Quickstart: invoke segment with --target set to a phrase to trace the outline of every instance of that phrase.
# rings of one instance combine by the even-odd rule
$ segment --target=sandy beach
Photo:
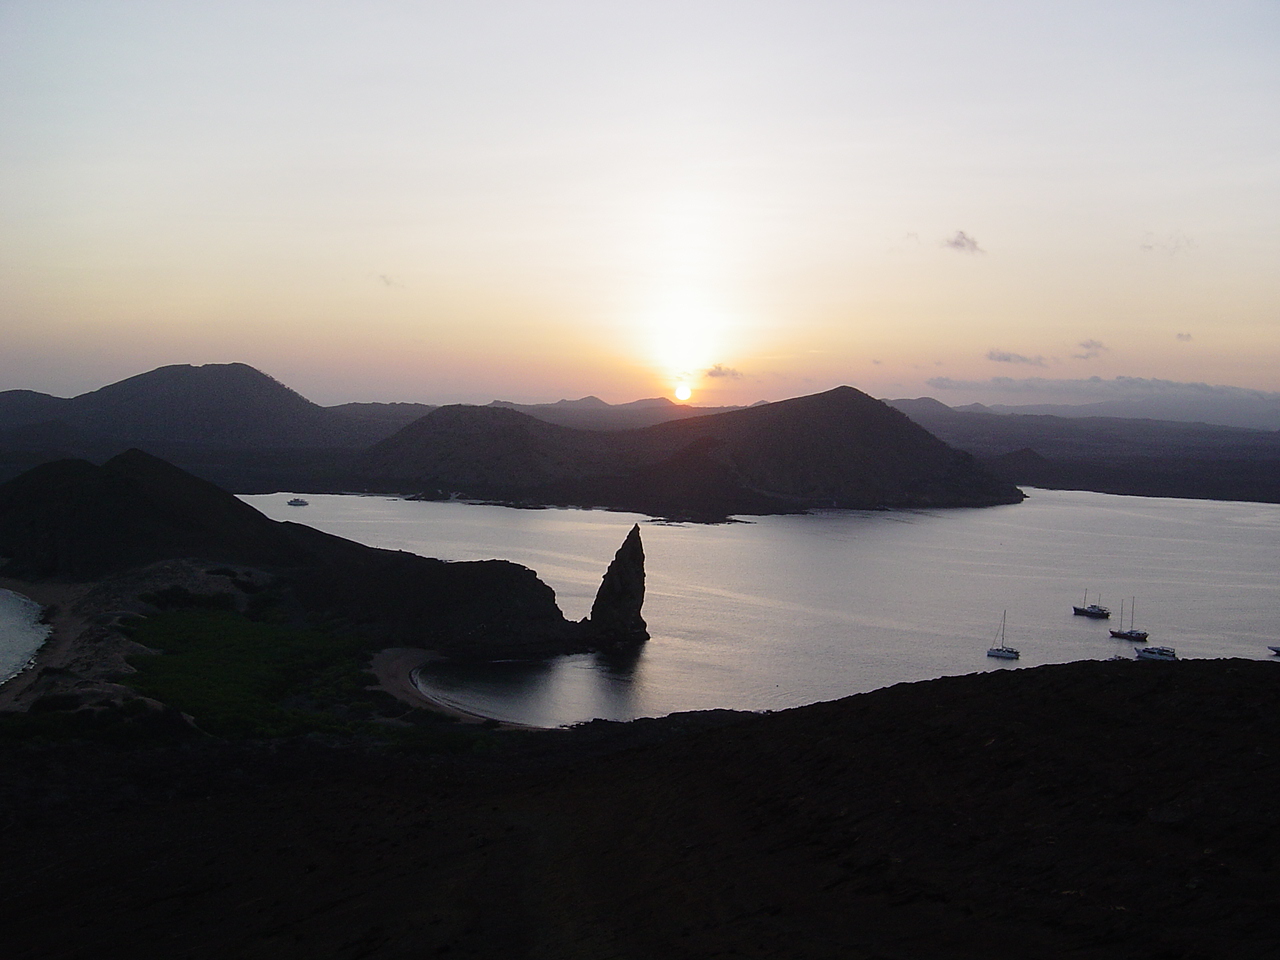
[[[427,663],[440,659],[439,655],[425,649],[413,648],[387,648],[376,653],[372,659],[370,668],[378,682],[375,688],[380,689],[404,703],[422,709],[428,709],[453,717],[461,722],[474,724],[493,723],[493,719],[463,710],[424,694],[415,682],[415,672]],[[498,721],[500,729],[538,730],[543,728]]]

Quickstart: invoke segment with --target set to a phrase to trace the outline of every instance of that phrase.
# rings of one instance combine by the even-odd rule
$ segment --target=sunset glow
[[[613,403],[670,394],[681,384],[705,404],[754,403],[850,384],[880,397],[934,396],[946,403],[1087,402],[1135,380],[1280,391],[1280,244],[1273,217],[1279,206],[1280,8],[1273,4],[1154,3],[962,7],[930,0],[904,7],[806,2],[728,7],[715,3],[438,5],[176,4],[157,17],[149,4],[17,0],[0,7],[0,124],[11,147],[0,156],[0,387],[70,396],[166,363],[248,362],[325,405],[357,400],[544,402],[593,394]]]

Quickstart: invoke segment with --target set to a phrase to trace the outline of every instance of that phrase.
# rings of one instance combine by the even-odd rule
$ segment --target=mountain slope
[[[1,743],[0,920],[11,957],[363,958],[385,960],[417,957],[819,960],[1193,960],[1262,960],[1280,955],[1275,864],[1280,857],[1279,692],[1273,663],[1193,659],[1177,663],[1083,662],[912,683],[790,711],[742,716],[695,714],[526,735],[495,731],[483,748],[447,755],[332,748],[316,741],[111,748],[99,743]]]
[[[968,456],[950,448],[898,412],[852,388],[844,386],[822,394],[627,431],[582,431],[543,423],[509,409],[454,406],[435,411],[369,450],[356,466],[358,477],[377,489],[416,489],[504,499],[603,506],[670,516],[717,519],[736,513],[757,514],[802,510],[813,507],[972,506],[1019,502],[1022,493],[984,473]]]
[[[360,410],[330,410],[315,404],[264,373],[242,363],[165,366],[66,400],[27,391],[0,392],[0,430],[29,427],[58,420],[87,439],[139,445],[156,443],[244,449],[366,446],[389,434],[397,426],[374,413]]]

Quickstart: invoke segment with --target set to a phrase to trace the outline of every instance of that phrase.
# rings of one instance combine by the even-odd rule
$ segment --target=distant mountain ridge
[[[544,404],[521,404],[508,401],[493,401],[489,406],[500,407],[526,414],[549,423],[585,430],[620,430],[641,428],[675,420],[709,415],[743,409],[739,406],[697,407],[676,403],[666,398],[647,398],[621,404],[610,404],[593,395],[574,400],[562,400]]]
[[[374,442],[366,424],[357,416],[335,413],[312,402],[269,376],[243,363],[165,366],[66,400],[28,391],[0,391],[0,432],[41,422],[62,423],[84,437],[142,442],[152,441],[246,448],[352,447]]]
[[[1029,404],[1021,405],[973,403],[952,408],[959,412],[991,413],[1001,415],[1046,415],[1067,418],[1098,418],[1143,419],[1193,423],[1262,430],[1280,430],[1280,396],[1235,388],[1214,388],[1202,396],[1162,395],[1098,401],[1080,404]]]
[[[800,511],[814,507],[972,506],[1019,502],[1021,491],[984,473],[968,456],[950,448],[895,410],[849,386],[821,394],[711,415],[678,419],[632,431],[585,431],[545,423],[506,407],[444,406],[370,449],[353,467],[358,478],[382,490],[418,488],[438,496],[453,494],[519,501],[604,506],[658,515],[718,519],[737,513],[752,514]]]
[[[1066,417],[1043,414],[998,413],[970,408],[951,408],[929,397],[887,401],[944,441],[977,457],[994,472],[1018,484],[1059,489],[1078,489],[1133,495],[1268,502],[1280,502],[1280,432],[1188,422],[1107,417]]]
[[[0,391],[0,481],[51,459],[80,458],[99,463],[136,446],[236,492],[342,491],[382,485],[386,477],[369,474],[366,451],[439,408],[418,403],[350,403],[324,408],[246,364],[166,366],[69,399],[23,390]],[[1023,484],[1130,494],[1280,502],[1280,432],[1196,423],[1078,415],[1098,407],[1070,407],[1071,416],[996,412],[975,406],[954,409],[931,398],[887,401],[947,444],[970,454],[1007,481]],[[470,424],[493,437],[467,444],[454,437],[442,446],[461,466],[472,460],[470,481],[527,490],[541,481],[543,495],[565,502],[644,502],[664,511],[683,497],[711,504],[715,489],[734,490],[735,507],[749,513],[801,499],[750,477],[726,453],[710,454],[725,438],[707,437],[702,448],[689,446],[670,467],[660,463],[677,452],[658,438],[638,441],[647,453],[612,440],[605,449],[584,438],[521,437],[509,420]],[[763,409],[777,403],[743,408],[697,408],[656,397],[617,405],[589,396],[545,404],[490,403],[486,408],[581,432],[616,433]],[[516,447],[504,454],[511,472],[505,474],[479,455],[493,457],[501,430]],[[1268,403],[1272,395],[1207,387],[1216,396]],[[592,462],[604,457],[611,469]]]

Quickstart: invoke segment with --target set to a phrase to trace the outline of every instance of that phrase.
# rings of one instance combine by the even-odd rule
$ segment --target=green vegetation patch
[[[138,672],[120,680],[141,694],[162,701],[192,716],[203,731],[226,739],[266,739],[316,733],[339,735],[375,734],[382,740],[418,739],[413,729],[372,722],[383,710],[421,725],[440,726],[435,717],[405,708],[383,692],[367,690],[373,681],[366,668],[370,655],[360,637],[253,621],[233,612],[209,608],[168,611],[139,622],[131,630],[135,640],[160,653],[133,655],[129,662]]]

